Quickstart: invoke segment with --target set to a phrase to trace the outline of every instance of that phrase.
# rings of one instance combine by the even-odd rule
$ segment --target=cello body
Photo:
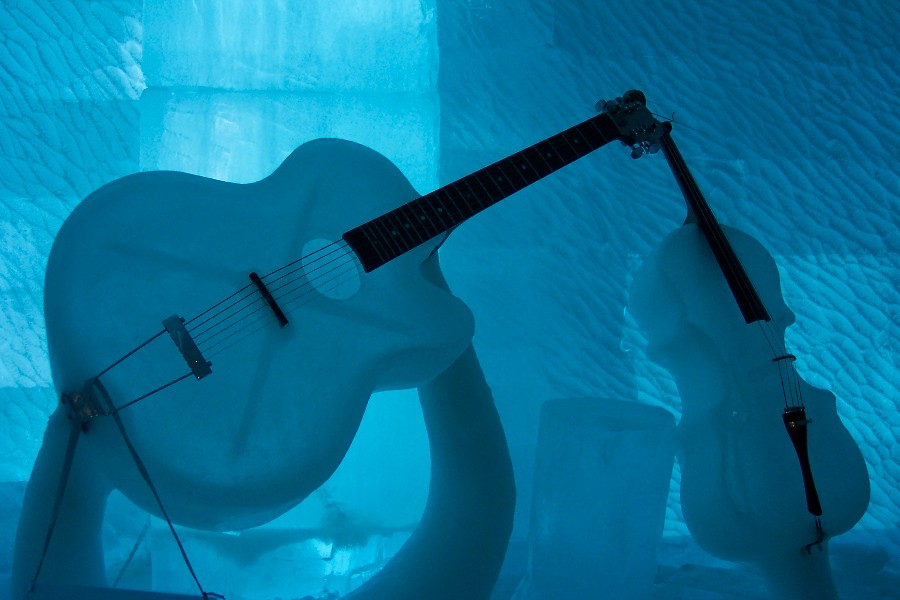
[[[736,229],[722,228],[771,316],[771,322],[746,324],[698,225],[689,222],[669,235],[641,267],[632,285],[629,308],[648,336],[647,356],[671,372],[681,395],[683,415],[678,430],[678,456],[682,471],[681,500],[685,522],[700,546],[719,558],[756,564],[766,573],[773,589],[782,588],[781,566],[793,564],[805,552],[814,558],[823,548],[809,547],[817,535],[807,505],[796,455],[779,414],[785,407],[785,393],[771,344],[778,345],[795,316],[783,302],[776,262],[756,240]],[[796,375],[795,381],[804,399],[808,418],[808,452],[824,514],[820,519],[827,538],[847,532],[864,515],[869,499],[869,483],[866,466],[859,448],[839,418],[833,393],[813,387]],[[780,591],[786,597],[829,597],[828,584],[817,592],[802,574],[804,566],[787,567],[802,584],[791,591]],[[812,580],[827,571],[827,559],[810,572]],[[759,329],[767,326],[769,338]]]

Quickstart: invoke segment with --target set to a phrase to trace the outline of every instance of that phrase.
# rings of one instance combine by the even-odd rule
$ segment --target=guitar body
[[[634,279],[629,308],[648,335],[648,356],[671,372],[682,397],[683,416],[679,426],[679,459],[682,470],[681,499],[686,524],[700,545],[719,558],[762,564],[800,557],[800,549],[816,540],[813,518],[808,512],[797,456],[781,419],[785,398],[778,363],[772,362],[773,350],[758,323],[746,324],[698,225],[688,224],[669,235],[642,267]],[[864,515],[869,499],[868,475],[862,454],[837,414],[834,395],[810,385],[797,376],[794,380],[802,393],[810,423],[808,429],[809,458],[823,512],[821,520],[826,536],[832,537],[848,531]],[[737,230],[722,227],[772,317],[769,338],[777,347],[795,317],[783,301],[775,261],[756,240]]]
[[[290,322],[283,328],[253,286],[194,321],[199,323],[222,310],[226,311],[192,333],[213,372],[199,380],[192,376],[118,412],[173,521],[194,528],[228,530],[263,524],[298,503],[330,476],[348,450],[372,391],[413,387],[440,374],[465,350],[473,335],[473,317],[464,303],[422,275],[424,262],[435,261],[439,236],[370,273],[362,272],[349,250],[338,251],[344,285],[333,292],[325,269],[296,265],[281,272],[289,275],[269,285],[275,296],[296,289],[280,305]],[[267,179],[243,186],[175,172],[145,172],[114,181],[86,198],[65,222],[51,251],[46,277],[45,310],[53,380],[59,393],[79,391],[86,381],[163,329],[162,320],[175,314],[191,321],[250,283],[249,272],[269,273],[307,254],[315,240],[339,241],[342,233],[419,196],[402,174],[386,158],[363,146],[339,140],[317,140],[301,146]],[[167,332],[100,377],[114,404],[119,407],[189,372],[188,364]],[[78,447],[86,462],[105,472],[112,484],[145,510],[159,513],[112,417],[93,418]],[[228,305],[248,295],[254,306],[240,314]]]

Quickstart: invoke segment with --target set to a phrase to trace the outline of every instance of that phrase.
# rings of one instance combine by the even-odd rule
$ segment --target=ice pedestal
[[[549,401],[543,405],[538,440],[530,533],[529,572],[514,596],[516,600],[532,600],[604,597],[624,599],[649,598],[656,568],[656,554],[663,528],[667,495],[674,459],[675,418],[666,409],[638,403],[590,398]]]

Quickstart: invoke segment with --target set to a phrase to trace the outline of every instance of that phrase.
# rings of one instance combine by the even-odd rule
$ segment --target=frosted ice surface
[[[272,2],[260,3],[253,0],[234,0],[227,2],[204,0],[188,3],[174,3],[161,0],[144,2],[145,38],[144,70],[150,87],[198,87],[239,90],[300,90],[320,92],[353,91],[369,93],[431,91],[437,78],[436,15],[434,1],[318,0],[299,3]]]
[[[657,406],[598,398],[550,400],[543,405],[537,449],[534,498],[529,535],[529,572],[515,594],[515,600],[549,600],[593,597],[599,589],[614,598],[644,598],[650,596],[656,571],[656,555],[663,529],[664,511],[674,457],[675,420],[670,412]]]
[[[438,137],[438,103],[435,94],[369,94],[266,91],[231,91],[172,88],[154,88],[146,90],[141,100],[141,166],[143,170],[160,169],[184,171],[228,181],[251,182],[266,176],[302,141],[322,137],[351,139],[382,152],[400,167],[416,188],[424,193],[438,186],[435,171]]]
[[[53,405],[42,314],[43,272],[52,239],[65,217],[80,198],[107,181],[138,169],[138,113],[134,102],[144,85],[140,67],[141,45],[140,2],[127,1],[87,4],[76,2],[45,3],[27,0],[0,5],[0,170],[0,384],[8,417],[0,479],[17,480],[28,476],[48,413]]]
[[[418,190],[428,191],[436,186],[434,171],[438,139],[436,83],[437,63],[435,7],[429,3],[376,1],[336,3],[331,0],[298,4],[268,3],[263,5],[247,0],[224,4],[210,1],[175,4],[157,1],[144,3],[145,45],[143,68],[150,88],[141,99],[141,169],[176,169],[230,181],[249,182],[265,177],[297,144],[318,137],[342,137],[371,146],[396,162]]]

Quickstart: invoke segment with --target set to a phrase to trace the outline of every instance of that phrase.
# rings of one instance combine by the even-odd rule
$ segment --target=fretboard
[[[370,272],[423,243],[447,231],[496,203],[610,142],[620,137],[618,131],[609,114],[603,113],[417,199],[345,233],[342,237],[357,255],[365,271]]]
[[[662,150],[682,192],[688,206],[689,216],[693,216],[706,239],[728,284],[747,324],[759,321],[770,321],[770,316],[721,227],[704,197],[670,134],[666,133],[660,139]]]

